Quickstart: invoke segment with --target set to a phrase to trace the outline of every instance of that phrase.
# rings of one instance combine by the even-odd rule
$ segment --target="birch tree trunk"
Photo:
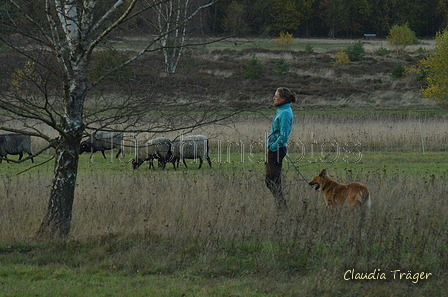
[[[62,238],[68,236],[71,227],[72,211],[78,168],[80,143],[84,129],[83,118],[84,101],[87,89],[88,53],[87,43],[79,37],[84,34],[82,28],[90,28],[92,24],[87,20],[82,18],[76,6],[76,0],[70,0],[63,6],[56,1],[56,10],[64,32],[69,51],[67,58],[60,60],[67,69],[64,89],[63,112],[61,119],[59,134],[55,149],[55,164],[50,197],[46,214],[36,235],[42,238]]]
[[[157,26],[160,36],[161,34],[160,42],[165,62],[165,71],[168,76],[174,75],[185,45],[186,38],[187,24],[185,21],[188,16],[189,0],[174,0],[160,5],[156,8],[157,14]]]
[[[77,174],[80,136],[80,132],[75,132],[60,138],[56,151],[56,159],[50,197],[46,214],[43,219],[40,227],[37,233],[38,237],[47,239],[67,237],[70,231],[72,215],[72,211]]]

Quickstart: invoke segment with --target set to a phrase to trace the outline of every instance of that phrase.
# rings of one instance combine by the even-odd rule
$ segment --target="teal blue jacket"
[[[278,107],[274,118],[272,124],[270,133],[268,136],[267,141],[268,147],[271,151],[275,152],[281,147],[286,147],[292,127],[293,121],[293,113],[289,102]]]

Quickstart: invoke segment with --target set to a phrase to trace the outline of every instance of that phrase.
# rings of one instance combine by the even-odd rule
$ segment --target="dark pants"
[[[287,207],[286,201],[283,194],[282,188],[281,175],[282,163],[283,159],[286,155],[286,149],[284,146],[283,148],[279,148],[276,152],[272,152],[272,151],[268,149],[267,157],[266,170],[266,176],[265,181],[267,186],[273,195],[275,200],[276,205],[278,210],[286,209]]]

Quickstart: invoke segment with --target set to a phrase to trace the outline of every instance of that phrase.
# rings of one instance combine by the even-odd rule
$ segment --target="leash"
[[[296,165],[295,167],[295,165],[290,158],[289,155],[286,154],[286,156],[289,161],[295,169],[306,183],[309,185],[309,182],[308,181],[300,171]]]

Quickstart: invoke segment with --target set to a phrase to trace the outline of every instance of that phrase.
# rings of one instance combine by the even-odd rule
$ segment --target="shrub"
[[[25,65],[24,65],[22,69],[16,69],[12,76],[11,83],[12,86],[19,89],[23,87],[23,85],[27,83],[28,82],[32,82],[37,80],[38,78],[35,67],[35,62],[29,61],[27,61]]]
[[[418,79],[423,81],[428,82],[429,76],[429,71],[421,62],[420,65],[418,73]],[[422,91],[422,94],[427,95],[424,92],[424,90],[420,90]]]
[[[406,46],[413,44],[417,44],[418,40],[414,32],[409,28],[407,24],[406,24],[402,26],[396,25],[394,25],[389,32],[389,34],[386,38],[389,44],[393,47],[394,47],[397,52],[403,52]]]
[[[264,71],[263,66],[260,61],[255,57],[257,56],[253,56],[253,58],[249,61],[245,71],[244,78],[249,79],[257,79],[262,77]]]
[[[448,74],[447,70],[448,60],[448,29],[446,29],[442,32],[437,33],[435,40],[436,40],[436,46],[434,51],[427,57],[421,61],[422,68],[421,75],[426,81],[427,87],[421,91],[427,98],[435,100],[442,103],[446,103],[448,100]]]
[[[427,49],[426,51],[423,47],[419,47],[416,51],[417,54],[422,54],[423,55],[427,53]]]
[[[23,67],[15,70],[11,77],[11,83],[12,91],[23,96],[28,96],[37,92],[39,92],[39,87],[43,82],[41,75],[36,66],[35,62],[28,60]]]
[[[193,70],[194,69],[197,62],[195,60],[193,50],[189,49],[186,49],[184,52],[183,57],[182,55],[183,69],[187,72],[189,72]]]
[[[98,79],[106,73],[115,69],[127,61],[129,57],[125,54],[121,53],[114,49],[107,49],[105,50],[96,52],[93,56],[90,69],[88,75],[89,81],[94,81]],[[124,67],[110,74],[110,79],[119,80],[128,79],[132,77],[132,74],[129,67]]]
[[[345,53],[346,53],[350,61],[358,61],[362,60],[365,54],[363,43],[360,41],[357,42],[352,44],[345,49]]]
[[[375,51],[375,54],[378,56],[384,56],[388,54],[389,52],[388,50],[381,45],[381,47]]]
[[[405,76],[409,77],[413,77],[417,80],[424,80],[425,78],[424,68],[419,65],[413,65],[409,66],[405,66]]]
[[[405,68],[401,62],[398,62],[394,68],[393,68],[391,73],[391,77],[395,79],[404,77],[406,73],[406,69]]]
[[[274,74],[278,76],[282,76],[287,75],[290,69],[290,66],[288,62],[283,58],[278,61],[277,61],[275,65],[275,69]]]
[[[335,66],[342,65],[347,65],[350,61],[349,57],[348,56],[345,51],[341,50],[342,51],[337,52],[337,57],[336,55],[335,61],[333,65]]]
[[[314,53],[314,46],[313,48],[312,44],[308,43],[305,45],[305,53],[308,54]]]
[[[294,39],[292,35],[293,34],[282,32],[281,31],[279,39],[274,40],[274,44],[275,43],[284,47],[288,46],[294,43]]]

